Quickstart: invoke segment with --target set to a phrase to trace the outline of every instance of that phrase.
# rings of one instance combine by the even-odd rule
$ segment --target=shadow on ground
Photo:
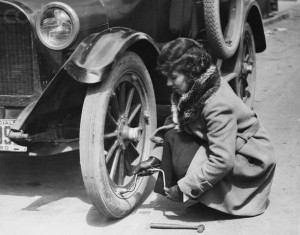
[[[26,211],[38,211],[43,206],[67,197],[77,198],[91,206],[86,216],[86,221],[89,226],[98,227],[107,227],[121,222],[126,218],[115,220],[109,219],[102,215],[91,203],[86,193],[83,182],[80,167],[78,152],[67,154],[36,158],[20,156],[6,156],[0,158],[0,195],[6,195],[32,197],[39,196],[36,200],[22,209]],[[129,216],[133,216],[141,214],[151,214],[153,210],[160,211],[170,221],[174,220],[178,221],[195,222],[203,221],[226,220],[236,219],[236,217],[230,216],[207,207],[203,205],[197,204],[186,210],[196,202],[184,203],[176,203],[169,200],[164,197],[157,194],[156,199],[152,200],[152,197],[148,198],[152,192],[157,178],[151,175],[147,189],[142,198],[141,202]]]
[[[147,209],[152,208],[156,210],[162,211],[163,215],[170,221],[174,220],[179,221],[191,222],[208,221],[214,221],[238,219],[244,217],[238,217],[229,215],[213,209],[206,206],[196,201],[189,201],[185,203],[178,203],[170,201],[164,197],[159,195],[156,200],[152,201],[148,204],[145,204],[140,207],[142,209]]]
[[[46,157],[39,157],[39,158],[24,156],[5,156],[0,158],[0,194],[3,195],[24,196],[29,197],[39,196],[38,199],[23,209],[23,210],[34,211],[38,210],[42,206],[66,197],[76,197],[86,203],[90,203],[84,187],[80,168],[78,151],[74,153],[71,153]]]

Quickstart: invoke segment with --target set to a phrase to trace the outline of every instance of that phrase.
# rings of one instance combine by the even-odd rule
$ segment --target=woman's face
[[[188,81],[188,80],[183,74],[176,72],[174,72],[170,75],[172,76],[168,76],[167,85],[168,86],[172,87],[173,91],[181,95],[185,93],[190,89],[191,85]]]

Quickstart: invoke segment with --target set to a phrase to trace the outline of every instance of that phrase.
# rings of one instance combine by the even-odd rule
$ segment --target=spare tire
[[[238,0],[203,0],[204,14],[205,23],[206,31],[206,35],[215,55],[219,58],[223,59],[227,59],[231,57],[235,52],[239,44],[243,26],[244,18],[244,1]],[[228,6],[228,13],[226,19],[227,23],[225,26],[221,24],[221,20],[225,20],[221,16],[220,12],[221,8],[220,6],[220,2],[225,3],[221,5]]]

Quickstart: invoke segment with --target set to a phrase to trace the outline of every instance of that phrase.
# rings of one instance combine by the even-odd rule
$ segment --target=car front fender
[[[32,132],[30,127],[42,116],[52,113],[59,112],[66,109],[83,103],[86,88],[88,84],[94,84],[103,81],[107,76],[114,62],[124,54],[127,50],[131,50],[135,52],[142,58],[148,70],[154,69],[156,62],[156,57],[158,54],[158,49],[151,38],[147,35],[143,33],[124,28],[111,28],[100,33],[91,35],[84,39],[65,63],[60,69],[48,85],[41,96],[33,103],[23,110],[12,127],[12,131],[25,133]],[[74,99],[69,97],[76,97]]]
[[[97,83],[103,80],[110,69],[113,62],[122,56],[127,49],[138,41],[145,40],[158,54],[158,49],[151,38],[147,35],[143,33],[137,32],[124,28],[111,28],[101,33],[88,36],[77,48],[65,65],[64,68],[70,76],[74,78],[78,82],[90,84]]]
[[[258,53],[263,52],[266,48],[266,41],[265,37],[263,24],[262,20],[262,16],[258,3],[255,1],[249,1],[250,3],[247,8],[246,16],[246,20],[249,24],[253,32],[255,44],[256,52]]]

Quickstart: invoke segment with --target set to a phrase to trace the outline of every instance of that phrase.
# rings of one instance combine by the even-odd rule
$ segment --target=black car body
[[[169,89],[156,72],[155,68],[160,46],[169,41],[179,37],[187,37],[202,41],[214,54],[215,50],[206,34],[208,30],[203,13],[204,1],[182,0],[88,0],[84,1],[74,0],[64,0],[59,2],[28,0],[0,0],[0,154],[15,152],[22,152],[33,156],[48,155],[79,149],[80,121],[85,98],[94,92],[86,92],[92,87],[106,82],[115,64],[131,51],[140,58],[151,78],[157,107],[163,107],[169,104]],[[236,36],[236,49],[229,55],[215,53],[214,59],[223,76],[236,89],[238,94],[243,96],[238,86],[249,85],[245,83],[233,82],[237,78],[256,73],[252,69],[255,63],[254,59],[245,64],[243,60],[243,41],[251,49],[250,53],[255,57],[255,52],[262,52],[266,46],[260,10],[257,1],[247,0],[243,3],[233,0],[242,9],[238,16],[232,17],[221,10],[229,7],[230,0],[220,0],[220,19],[221,23],[220,30],[226,32],[226,22],[232,21],[241,26]],[[116,203],[135,196],[133,185],[142,185],[141,180],[134,184],[132,178],[121,186],[113,180],[105,178],[102,182],[108,182],[111,197],[115,197],[113,205],[105,205],[106,195],[99,200],[101,205],[97,206],[99,194],[89,193],[97,208],[105,214],[115,218],[122,217],[137,204],[137,199],[126,209],[115,208]],[[123,130],[136,130],[137,128],[128,129],[127,120],[121,118],[118,122],[118,135],[126,135],[126,144],[118,137],[123,152],[128,147],[127,142],[136,139]],[[83,173],[87,185],[98,184],[98,182],[90,182],[98,176],[87,176],[89,173]],[[156,118],[145,112],[143,118],[146,125]],[[249,39],[243,36],[245,29],[251,35]],[[157,116],[165,117],[164,113],[160,111]],[[230,38],[224,43],[231,46]],[[122,194],[119,189],[127,188]],[[115,212],[107,211],[110,206]],[[215,5],[218,11],[219,5]],[[232,11],[237,10],[233,6]],[[155,128],[156,122],[151,128]],[[84,159],[81,165],[85,165]]]

